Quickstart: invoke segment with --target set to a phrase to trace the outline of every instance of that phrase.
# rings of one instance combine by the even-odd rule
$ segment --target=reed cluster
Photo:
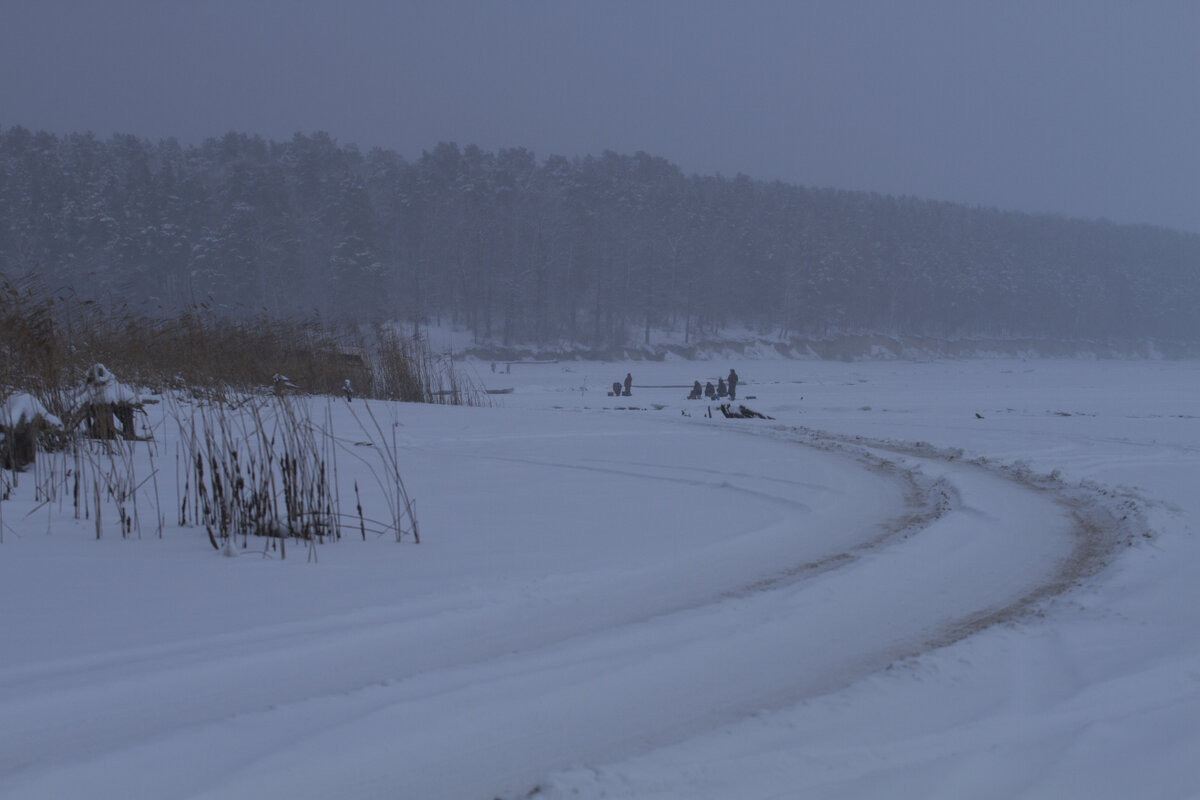
[[[382,326],[370,330],[286,320],[217,320],[201,309],[174,319],[158,319],[100,307],[46,291],[32,277],[14,281],[0,275],[0,404],[19,392],[35,398],[55,425],[20,426],[0,419],[0,450],[9,457],[0,473],[0,500],[7,500],[25,473],[30,473],[38,509],[65,511],[68,503],[76,519],[93,520],[97,538],[116,527],[122,537],[141,537],[146,519],[154,535],[163,536],[165,507],[159,500],[159,473],[171,426],[150,430],[141,397],[108,410],[84,389],[97,373],[121,376],[121,388],[163,397],[167,405],[160,420],[174,419],[178,525],[202,528],[216,549],[248,548],[253,537],[284,557],[289,541],[301,543],[314,559],[317,544],[339,540],[346,531],[420,541],[414,505],[402,481],[395,434],[379,423],[367,399],[462,404],[486,402],[485,395],[455,373],[452,361],[433,355],[422,339]],[[361,488],[354,482],[354,511],[344,513],[338,482],[338,455],[366,461],[354,444],[334,434],[332,404],[345,402],[379,460],[367,464],[387,512],[372,517],[364,510]],[[36,451],[37,458],[18,460],[18,451]],[[99,425],[115,412],[118,426]],[[143,508],[151,496],[154,514]],[[5,527],[0,507],[0,543]]]
[[[65,411],[67,395],[93,364],[103,363],[127,383],[157,391],[173,389],[211,396],[228,392],[251,393],[273,388],[279,375],[297,392],[319,395],[344,393],[348,381],[355,397],[408,401],[473,405],[485,402],[485,395],[457,372],[451,360],[434,354],[419,334],[405,335],[389,326],[358,327],[312,320],[275,319],[264,316],[247,319],[220,318],[200,305],[171,319],[141,315],[127,308],[102,308],[96,302],[75,300],[69,293],[51,293],[32,276],[13,280],[0,274],[0,389],[31,392],[56,414]]]

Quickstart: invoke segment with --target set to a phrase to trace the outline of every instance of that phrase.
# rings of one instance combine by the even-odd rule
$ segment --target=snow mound
[[[38,399],[27,393],[17,393],[8,398],[0,408],[0,425],[7,427],[14,427],[26,423],[32,422],[39,417],[51,425],[61,427],[63,423],[58,417],[48,411]]]
[[[86,403],[118,405],[125,404],[138,404],[136,393],[128,386],[119,382],[111,371],[102,364],[97,363],[86,371],[84,383],[76,397],[76,404]]]

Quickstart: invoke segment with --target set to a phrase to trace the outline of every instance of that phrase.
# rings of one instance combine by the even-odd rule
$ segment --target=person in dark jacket
[[[717,389],[716,389],[718,398],[722,398],[726,396],[728,392],[726,384],[723,378],[718,378]]]
[[[690,393],[687,399],[700,399],[702,395],[702,388],[698,380],[694,382],[694,383]]]
[[[736,400],[736,389],[739,379],[735,370],[731,368],[728,378],[728,385],[730,400]]]
[[[711,400],[715,400],[717,395],[712,381],[707,381],[704,390],[705,397]]]
[[[626,374],[624,381],[624,396],[631,396],[632,377],[630,372]]]

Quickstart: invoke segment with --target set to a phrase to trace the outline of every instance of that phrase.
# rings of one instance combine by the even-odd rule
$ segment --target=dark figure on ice
[[[728,393],[725,381],[719,377],[716,390],[718,397],[725,397]]]
[[[624,381],[624,396],[631,396],[632,377],[630,372],[626,374]]]
[[[728,378],[728,382],[729,396],[731,400],[736,400],[736,389],[739,379],[735,370],[731,368]]]
[[[712,381],[707,381],[704,390],[705,397],[711,400],[715,400],[717,395]]]
[[[614,396],[621,396],[622,391],[621,382],[614,382],[612,385],[612,390],[611,394]]]
[[[702,395],[702,388],[698,380],[694,382],[691,392],[688,396],[688,399],[700,399]]]
[[[741,418],[746,419],[753,418],[770,420],[774,418],[750,409],[743,405],[739,405],[735,410],[731,404],[720,404],[719,409],[726,418]]]

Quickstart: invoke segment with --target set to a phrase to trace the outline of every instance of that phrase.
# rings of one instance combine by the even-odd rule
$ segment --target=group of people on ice
[[[719,378],[715,387],[710,380],[702,387],[699,381],[695,381],[687,399],[698,399],[705,397],[713,401],[727,397],[731,400],[736,400],[736,392],[739,379],[735,369],[731,368],[726,378]],[[611,396],[631,397],[632,381],[631,373],[627,373],[623,382],[613,382]]]
[[[738,380],[738,376],[735,370],[731,369],[727,378],[719,378],[715,387],[711,381],[706,382],[706,386],[702,387],[699,381],[695,381],[688,399],[700,399],[702,396],[711,400],[716,400],[727,396],[732,400],[736,400],[736,391]]]

